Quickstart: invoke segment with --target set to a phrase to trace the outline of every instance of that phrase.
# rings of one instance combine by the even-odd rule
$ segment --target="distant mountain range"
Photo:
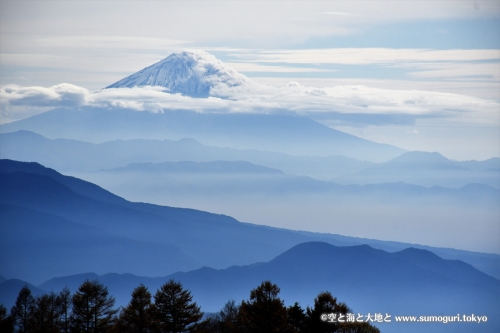
[[[298,232],[238,222],[233,218],[190,209],[184,209],[129,202],[106,191],[95,185],[76,178],[64,176],[39,164],[0,160],[0,248],[0,274],[8,278],[16,277],[37,283],[52,277],[93,271],[101,275],[108,272],[142,274],[161,276],[180,270],[187,270],[204,266],[218,268],[267,261],[294,245],[309,241],[325,241],[338,245],[370,244],[375,247],[394,251],[406,248],[409,244],[371,240],[334,235]],[[499,270],[500,256],[456,250],[425,247],[446,258],[462,259],[495,276],[500,276]]]
[[[207,145],[240,149],[257,149],[267,151],[280,152],[292,155],[321,156],[337,155],[375,162],[383,162],[400,155],[404,150],[393,146],[373,142],[324,126],[305,116],[258,114],[201,113],[185,111],[166,110],[162,113],[138,112],[131,109],[82,107],[55,109],[29,118],[6,124],[0,125],[0,133],[4,133],[25,130],[33,131],[51,139],[62,138],[98,143],[120,139],[125,140],[133,139],[174,140],[185,138],[192,138]]]
[[[224,161],[202,162],[181,161],[180,162],[146,163],[133,163],[123,167],[84,173],[72,173],[78,176],[92,182],[111,189],[119,191],[128,187],[132,191],[142,192],[143,200],[152,202],[151,198],[156,195],[158,190],[175,195],[181,192],[201,196],[218,193],[230,195],[238,194],[249,195],[257,193],[263,196],[282,195],[293,193],[297,194],[320,193],[326,196],[331,195],[345,198],[350,197],[359,199],[383,194],[383,200],[402,201],[409,199],[417,199],[421,200],[427,197],[438,197],[473,202],[479,195],[483,199],[490,196],[493,201],[500,195],[500,191],[487,185],[477,184],[467,184],[457,189],[434,186],[427,188],[421,186],[399,182],[389,182],[366,185],[341,185],[331,182],[318,180],[308,177],[283,174],[280,170],[265,167],[242,161]],[[459,169],[464,169],[459,167],[453,167]]]
[[[472,183],[488,184],[500,189],[500,158],[494,158],[484,161],[466,161],[458,162],[449,160],[436,152],[432,153],[424,152],[407,152],[389,161],[346,175],[335,178],[333,181],[344,184],[371,184],[401,181],[408,183],[420,185],[428,187],[433,186],[440,186],[457,188]]]
[[[481,325],[481,332],[493,332],[500,328],[500,320],[495,316],[500,303],[500,281],[489,276],[460,261],[443,259],[428,251],[410,248],[394,253],[390,253],[364,245],[359,246],[339,247],[322,242],[310,242],[297,245],[267,262],[218,270],[207,268],[155,278],[137,276],[129,274],[108,274],[104,275],[86,274],[55,278],[38,285],[40,289],[58,291],[67,286],[74,292],[85,279],[97,279],[109,287],[110,293],[115,296],[119,305],[124,305],[129,301],[132,290],[142,282],[154,293],[159,286],[170,279],[179,281],[192,292],[195,301],[201,306],[203,311],[212,312],[219,311],[227,300],[233,299],[238,302],[249,297],[249,292],[264,280],[270,280],[281,288],[281,296],[289,306],[297,300],[303,307],[312,305],[314,298],[319,292],[327,290],[350,306],[356,314],[381,313],[391,315],[392,323],[378,326],[385,332],[421,332],[423,324],[426,330],[444,332],[470,332],[470,327],[466,323],[432,324],[427,323],[411,324],[395,323],[395,315],[440,315],[473,314],[488,317],[488,322]],[[0,289],[10,281],[0,282]]]
[[[407,152],[387,162],[377,164],[339,156],[318,157],[314,156],[292,156],[287,154],[252,150],[242,150],[205,146],[192,139],[181,139],[177,141],[163,140],[117,140],[98,144],[66,139],[48,139],[38,134],[26,130],[17,132],[0,134],[0,157],[23,161],[35,161],[61,171],[93,171],[124,167],[133,163],[149,163],[189,161],[196,162],[231,161],[243,161],[280,170],[288,174],[308,176],[320,180],[329,180],[343,184],[367,184],[401,182],[425,186],[438,186],[459,188],[470,183],[478,183],[500,188],[500,158],[494,158],[484,161],[452,161],[437,153],[417,152]]]
[[[244,161],[219,161],[203,162],[182,161],[178,162],[146,163],[132,163],[124,167],[108,170],[111,172],[121,173],[122,172],[144,172],[152,174],[165,173],[198,174],[213,174],[236,175],[238,174],[247,175],[255,174],[260,175],[271,175],[283,174],[282,170],[274,169],[254,164]]]
[[[328,180],[348,173],[358,171],[374,165],[373,163],[340,156],[317,157],[313,156],[293,156],[287,154],[254,150],[240,150],[229,148],[223,148],[203,145],[193,139],[181,139],[177,141],[165,140],[115,140],[98,144],[66,139],[48,139],[38,134],[23,130],[18,132],[0,134],[0,157],[27,162],[35,161],[52,168],[62,171],[94,171],[122,167],[132,163],[193,161],[194,162],[208,162],[220,160],[229,161],[244,161],[281,170],[286,173],[298,175],[305,175],[318,179]]]

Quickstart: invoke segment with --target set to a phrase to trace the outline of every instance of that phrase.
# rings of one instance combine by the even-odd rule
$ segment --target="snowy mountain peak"
[[[105,88],[119,88],[139,86],[159,86],[168,88],[171,93],[179,93],[193,97],[207,97],[211,95],[225,96],[224,91],[233,88],[242,88],[252,86],[255,84],[245,76],[237,72],[229,67],[209,53],[202,51],[186,51],[178,53],[174,53],[164,59],[129,76]]]

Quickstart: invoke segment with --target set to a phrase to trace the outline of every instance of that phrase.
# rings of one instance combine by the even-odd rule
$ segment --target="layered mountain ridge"
[[[26,163],[0,159],[0,214],[0,275],[10,278],[15,277],[35,282],[52,277],[93,271],[99,274],[108,272],[142,274],[160,276],[177,271],[206,266],[221,268],[269,260],[291,247],[305,241],[324,241],[337,245],[370,244],[375,247],[393,251],[409,247],[406,243],[385,242],[335,235],[298,232],[239,222],[231,217],[190,209],[175,208],[127,201],[91,183],[75,178],[62,175],[37,163]],[[434,251],[444,257],[462,259],[497,277],[498,255],[477,253],[457,250],[422,247]]]

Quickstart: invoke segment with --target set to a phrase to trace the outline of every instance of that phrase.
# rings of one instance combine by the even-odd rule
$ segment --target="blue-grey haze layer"
[[[167,111],[161,113],[139,112],[127,109],[82,107],[57,109],[11,123],[0,125],[0,133],[28,130],[52,139],[59,138],[73,139],[96,143],[120,139],[133,139],[178,140],[184,138],[192,138],[208,145],[241,149],[255,149],[285,153],[295,155],[331,156],[337,155],[376,162],[386,161],[402,154],[404,150],[390,145],[377,143],[338,131],[322,125],[307,117],[284,115],[208,113],[200,113],[185,111]]]

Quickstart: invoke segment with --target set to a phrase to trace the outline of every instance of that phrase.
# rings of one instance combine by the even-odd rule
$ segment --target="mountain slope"
[[[48,292],[47,291],[39,288],[25,281],[18,279],[8,279],[0,282],[0,304],[3,304],[7,309],[7,311],[10,311],[11,307],[15,305],[16,300],[20,290],[25,286],[29,288],[33,296],[34,297],[42,295]]]
[[[141,272],[146,275],[157,275],[162,272],[172,272],[199,267],[199,263],[188,257],[177,247],[167,244],[139,241],[113,235],[100,229],[83,224],[74,222],[54,214],[42,212],[31,209],[0,203],[0,214],[2,218],[0,222],[0,271],[11,276],[18,277],[32,281],[47,279],[56,275],[66,275],[81,272],[94,271],[102,274],[111,271],[122,273],[132,271]]]
[[[255,149],[286,153],[292,155],[321,156],[338,155],[376,162],[384,162],[399,155],[405,151],[393,146],[373,142],[324,126],[307,117],[301,116],[257,114],[200,113],[187,111],[166,110],[162,113],[140,112],[128,109],[83,107],[55,109],[29,118],[6,124],[0,125],[0,133],[24,130],[34,131],[48,138],[60,138],[73,139],[98,143],[120,139],[131,139],[178,140],[184,138],[193,138],[207,145],[240,149]]]
[[[159,86],[167,88],[170,93],[179,93],[193,97],[209,97],[211,89],[223,86],[230,88],[235,87],[246,87],[248,90],[255,83],[218,60],[214,56],[203,51],[186,51],[178,53],[174,53],[166,58],[127,77],[105,88],[130,88],[136,86]]]
[[[33,162],[29,163],[20,163],[17,161],[2,159],[0,165],[0,175],[5,174],[18,173],[16,172],[32,173],[49,177],[64,185],[74,192],[84,196],[96,198],[100,201],[118,204],[122,204],[126,202],[125,200],[109,192],[104,190],[98,186],[88,182],[83,182],[76,178],[68,176],[64,176],[54,170]]]

